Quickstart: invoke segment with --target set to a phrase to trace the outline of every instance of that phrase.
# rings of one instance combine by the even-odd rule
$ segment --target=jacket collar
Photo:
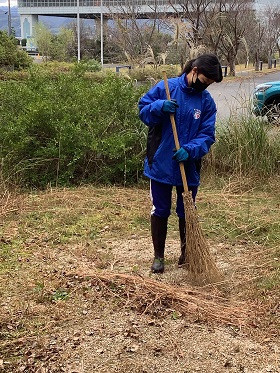
[[[193,88],[188,86],[187,78],[186,77],[186,73],[185,73],[179,77],[179,83],[181,90],[187,93],[199,93]]]

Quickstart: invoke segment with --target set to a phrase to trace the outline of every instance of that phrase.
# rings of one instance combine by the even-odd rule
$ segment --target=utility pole
[[[11,11],[10,0],[8,0],[8,34],[10,37],[12,33],[11,20]]]
[[[79,0],[77,0],[77,36],[78,50],[78,54],[77,59],[79,63],[80,61],[80,15],[79,4]]]

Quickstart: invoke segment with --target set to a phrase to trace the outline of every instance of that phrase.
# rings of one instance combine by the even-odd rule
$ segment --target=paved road
[[[219,120],[230,116],[230,115],[246,113],[250,105],[250,101],[252,97],[252,93],[255,86],[261,83],[278,80],[280,82],[280,71],[261,76],[252,78],[247,78],[242,81],[231,81],[223,82],[218,84],[214,84],[209,87],[209,91],[214,99],[217,105],[218,112],[217,116]]]

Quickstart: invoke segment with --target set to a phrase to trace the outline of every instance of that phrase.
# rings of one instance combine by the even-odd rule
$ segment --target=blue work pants
[[[172,192],[173,186],[169,184],[160,183],[152,179],[150,181],[150,190],[151,198],[153,205],[152,209],[151,214],[163,218],[168,218],[171,212]],[[176,213],[179,218],[185,218],[184,204],[182,195],[183,191],[183,186],[176,186],[177,197],[176,206]],[[193,186],[188,188],[192,193],[192,197],[195,203],[196,194],[198,190],[198,186]]]

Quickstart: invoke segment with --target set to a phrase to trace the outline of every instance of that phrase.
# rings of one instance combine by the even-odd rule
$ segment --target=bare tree
[[[237,55],[241,48],[247,48],[246,38],[246,34],[248,30],[248,24],[254,23],[255,15],[253,7],[253,0],[217,0],[212,10],[212,15],[211,22],[209,16],[208,19],[209,29],[207,34],[209,43],[214,51],[225,58],[230,68],[230,75],[235,76],[235,67]]]
[[[147,51],[148,46],[151,46],[154,35],[157,31],[157,20],[158,18],[156,5],[151,10],[151,15],[149,19],[143,20],[139,7],[131,2],[127,2],[125,6],[120,3],[116,8],[110,9],[111,15],[115,22],[113,26],[108,28],[108,35],[110,39],[110,43],[115,43],[122,51],[123,55],[131,64],[140,63]],[[116,9],[118,13],[115,13]]]
[[[275,52],[278,51],[279,53],[280,45],[280,6],[278,5],[275,6],[269,5],[265,10],[262,15],[263,22],[264,26],[264,49],[267,55],[268,64],[270,68],[272,63],[272,59],[275,55]]]
[[[169,18],[168,21],[170,26],[170,30],[173,34],[173,40],[167,46],[167,52],[169,55],[173,54],[176,58],[175,64],[179,62],[182,68],[183,68],[187,59],[191,59],[197,57],[197,55],[206,51],[206,45],[202,44],[202,40],[196,39],[193,36],[193,29],[192,25],[188,20],[181,18]]]
[[[100,48],[97,41],[95,33],[93,28],[88,26],[82,19],[80,22],[80,35],[81,57],[82,59],[87,58],[97,58],[100,52]],[[77,56],[77,22],[75,21],[68,24],[67,28],[73,32],[74,37],[74,41],[70,49],[70,54],[73,56]]]
[[[248,44],[245,37],[247,29],[248,22],[253,22],[255,17],[253,7],[254,0],[184,0],[179,4],[181,8],[175,7],[173,8],[178,11],[178,16],[186,20],[188,27],[188,32],[185,32],[185,37],[188,48],[188,54],[192,49],[198,53],[206,50],[217,54],[225,59],[230,67],[230,74],[235,76],[235,69],[236,59],[239,51],[243,48],[246,54],[246,62],[248,59]],[[187,52],[187,47],[184,51]]]
[[[258,18],[253,24],[251,24],[249,28],[250,32],[246,33],[246,38],[247,42],[250,47],[250,52],[254,61],[256,71],[259,71],[260,67],[260,62],[262,59],[262,57],[264,49],[265,31],[266,29],[265,24],[263,20],[263,17]]]
[[[166,26],[167,34],[173,35],[173,41],[163,45],[163,49],[156,53],[154,49],[153,39],[158,32],[158,25],[159,17],[156,4],[149,20],[139,20],[141,15],[136,5],[123,7],[115,18],[117,27],[110,31],[111,37],[111,41],[119,45],[119,46],[130,63],[141,63],[141,56],[148,61],[156,61],[162,52],[168,59],[173,55],[180,63],[182,67],[186,60],[206,51],[214,52],[225,59],[230,67],[230,74],[235,76],[235,66],[238,53],[243,49],[246,54],[246,61],[248,61],[249,49],[246,36],[248,29],[248,22],[252,23],[256,22],[253,7],[254,0],[181,0],[181,2],[176,1],[176,5],[173,4],[174,16],[164,17],[162,21]],[[172,7],[172,0],[170,4]]]
[[[202,44],[203,44],[204,36],[207,31],[207,16],[213,7],[216,0],[182,0],[176,2],[176,8],[174,5],[174,9],[177,13],[179,18],[186,21],[188,25],[189,30],[188,35],[188,39],[192,46],[196,48]]]

